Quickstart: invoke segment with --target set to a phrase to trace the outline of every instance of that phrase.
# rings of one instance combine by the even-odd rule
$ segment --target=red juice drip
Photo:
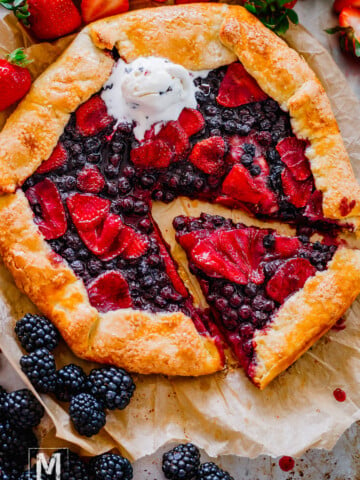
[[[279,461],[279,465],[281,469],[282,470],[286,472],[293,470],[294,466],[295,466],[295,462],[293,458],[289,456],[282,456]]]
[[[335,398],[338,402],[344,402],[346,399],[346,394],[342,389],[338,388],[336,388],[333,392],[333,394]]]
[[[345,318],[341,317],[332,328],[332,330],[339,331],[344,330],[346,327],[345,322]]]

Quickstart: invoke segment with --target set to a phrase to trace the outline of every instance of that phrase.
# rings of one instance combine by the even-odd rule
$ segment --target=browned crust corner
[[[133,310],[119,310],[103,315],[90,305],[87,292],[82,282],[62,258],[55,254],[45,240],[33,220],[33,213],[24,194],[20,189],[16,193],[0,197],[0,253],[6,266],[12,274],[17,285],[57,327],[70,347],[78,356],[103,363],[110,363],[138,373],[161,373],[169,375],[200,375],[213,373],[223,368],[222,358],[212,338],[199,335],[191,319],[181,313],[157,315]]]
[[[339,247],[329,265],[327,270],[318,273],[313,277],[309,278],[302,289],[287,300],[280,309],[274,320],[268,329],[257,333],[254,338],[255,346],[255,364],[251,373],[253,382],[261,389],[265,388],[275,377],[285,370],[313,345],[319,338],[329,330],[351,305],[360,291],[360,251]]]

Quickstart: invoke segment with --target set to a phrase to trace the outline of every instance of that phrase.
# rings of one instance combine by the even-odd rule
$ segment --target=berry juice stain
[[[279,466],[281,469],[282,470],[286,472],[293,470],[294,466],[295,466],[295,462],[293,458],[289,456],[284,456],[280,458],[279,462]]]
[[[341,331],[345,329],[346,327],[345,323],[346,319],[343,317],[341,317],[335,324],[332,328],[332,330],[339,331]]]
[[[339,402],[344,402],[346,399],[346,394],[342,389],[338,388],[336,388],[333,392],[334,398]]]

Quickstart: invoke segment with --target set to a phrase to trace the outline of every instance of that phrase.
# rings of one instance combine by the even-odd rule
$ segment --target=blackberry
[[[162,469],[166,478],[172,480],[191,480],[196,474],[200,465],[200,453],[197,447],[191,443],[181,444],[177,446],[163,455],[162,464]]]
[[[14,391],[8,394],[5,401],[5,411],[7,416],[13,425],[20,429],[26,429],[35,427],[40,424],[41,419],[44,415],[44,408],[29,389],[22,389],[20,390]]]
[[[69,411],[70,417],[73,422],[75,429],[82,435],[90,437],[98,433],[100,430],[106,423],[106,417],[101,403],[92,395],[85,393],[81,393],[71,398]]]
[[[0,418],[1,420],[4,416],[5,414],[5,401],[7,394],[6,390],[1,386],[0,387]]]
[[[105,408],[112,410],[117,409],[124,409],[129,403],[135,389],[135,385],[131,376],[131,375],[121,368],[104,366],[100,368],[94,369],[90,372],[89,381],[91,386],[90,391],[95,397],[103,403]]]
[[[87,377],[85,373],[81,367],[73,364],[69,364],[58,370],[57,375],[55,395],[61,401],[70,401],[71,397],[76,394],[80,393],[86,390],[87,384]]]
[[[26,457],[22,460],[17,457],[13,457],[1,454],[0,455],[0,470],[6,473],[10,480],[17,480],[19,475],[20,475],[24,468],[27,463],[28,459]]]
[[[38,448],[38,441],[32,430],[22,430],[22,431],[15,429],[11,422],[8,420],[3,420],[0,424],[0,453],[7,456],[12,456],[17,458],[19,462],[23,461],[25,462],[28,457],[28,453],[35,455]]]
[[[47,476],[46,475],[42,473],[40,475],[40,479],[37,473],[35,466],[30,469],[25,471],[19,476],[17,480],[47,480]]]
[[[54,358],[47,348],[42,347],[42,348],[36,350],[28,355],[21,357],[20,362],[21,369],[25,373],[36,390],[42,393],[54,392],[56,387],[56,367]]]
[[[60,452],[61,462],[61,480],[90,480],[90,475],[88,466],[81,459],[78,455],[70,450],[66,449],[62,449],[57,451],[54,455]],[[50,478],[50,480],[55,480],[56,476],[54,473]]]
[[[131,480],[133,477],[133,470],[129,460],[119,455],[115,454],[107,453],[94,458],[91,463],[92,470],[97,480]]]
[[[8,474],[0,467],[0,480],[10,480],[10,478]]]
[[[52,323],[45,317],[32,314],[26,314],[23,318],[16,323],[15,332],[23,348],[29,353],[39,348],[44,347],[51,351],[58,345],[59,339],[59,333]]]
[[[201,465],[199,469],[198,473],[195,480],[234,480],[232,476],[227,472],[223,470],[218,466],[212,462],[208,462]]]

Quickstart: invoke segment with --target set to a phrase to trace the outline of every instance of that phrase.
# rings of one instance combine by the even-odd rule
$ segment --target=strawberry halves
[[[108,116],[106,105],[99,95],[95,95],[77,109],[75,114],[77,127],[81,134],[85,136],[95,135],[109,125],[115,120],[109,114]]]
[[[47,240],[58,238],[66,232],[67,228],[67,224],[65,212],[61,199],[60,194],[55,184],[50,179],[45,179],[26,190],[25,194],[31,205],[40,205],[42,219],[36,219],[36,222],[41,232]]]
[[[265,100],[269,97],[263,92],[257,83],[256,80],[251,77],[240,63],[237,62],[230,65],[228,68],[224,78],[221,83],[217,99],[219,104],[229,108],[236,107],[246,104]]]
[[[36,173],[41,174],[49,172],[58,169],[66,163],[68,156],[66,151],[64,147],[60,142],[55,147],[50,157],[41,164],[37,169]]]
[[[128,308],[132,306],[132,300],[130,296],[128,285],[125,279],[120,272],[112,270],[104,273],[99,276],[92,282],[87,287],[90,303],[102,313],[123,308]]]

